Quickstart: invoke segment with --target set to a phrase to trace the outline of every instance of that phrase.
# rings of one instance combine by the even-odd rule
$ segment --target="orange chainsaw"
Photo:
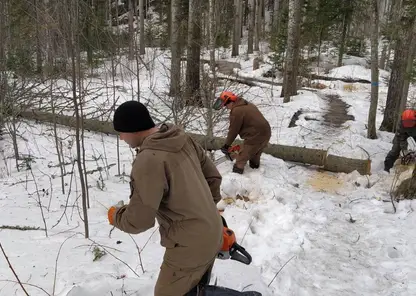
[[[250,254],[245,250],[245,248],[240,245],[236,242],[236,238],[234,232],[228,227],[224,217],[221,216],[223,224],[223,244],[221,249],[217,256],[218,259],[226,260],[227,259],[235,260],[247,265],[248,265],[252,262],[252,258]]]
[[[233,145],[235,146],[231,146],[228,150],[228,153],[223,156],[219,158],[214,161],[215,165],[218,165],[226,161],[227,160],[233,161],[238,154],[240,153],[240,149],[241,149],[240,145]]]

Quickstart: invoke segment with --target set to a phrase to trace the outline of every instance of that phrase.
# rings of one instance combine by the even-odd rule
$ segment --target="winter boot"
[[[260,165],[259,163],[254,163],[253,161],[249,161],[249,164],[250,168],[254,169],[258,169]]]
[[[244,167],[243,169],[239,168],[235,165],[233,166],[233,170],[231,170],[235,173],[242,174],[244,173]]]
[[[262,296],[262,294],[258,292],[253,291],[239,292],[239,291],[223,287],[214,286],[210,285],[206,285],[208,286],[205,286],[201,289],[200,294],[202,296]]]

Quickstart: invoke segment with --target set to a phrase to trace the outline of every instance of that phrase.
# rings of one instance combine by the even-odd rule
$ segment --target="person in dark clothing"
[[[412,137],[416,142],[416,110],[408,109],[402,113],[401,117],[401,121],[398,130],[397,130],[393,140],[393,147],[388,153],[385,159],[384,164],[384,170],[390,173],[390,170],[393,166],[395,161],[399,158],[401,150],[405,156],[407,153],[407,138]]]
[[[223,91],[213,106],[217,110],[224,106],[230,110],[230,122],[228,134],[225,143],[221,149],[224,154],[227,154],[230,147],[238,134],[244,141],[241,151],[236,157],[236,161],[233,168],[233,172],[243,174],[245,166],[248,160],[250,168],[256,169],[259,168],[261,155],[268,144],[271,137],[271,128],[268,122],[263,115],[255,105],[229,91]]]

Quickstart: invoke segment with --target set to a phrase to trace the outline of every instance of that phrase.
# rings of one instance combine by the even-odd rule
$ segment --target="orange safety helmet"
[[[222,107],[228,104],[228,103],[237,101],[238,98],[239,97],[232,92],[228,91],[223,91],[220,95],[215,102],[213,106],[214,109],[218,110]]]
[[[407,128],[411,128],[416,127],[416,110],[406,109],[402,114],[401,118],[403,127]]]

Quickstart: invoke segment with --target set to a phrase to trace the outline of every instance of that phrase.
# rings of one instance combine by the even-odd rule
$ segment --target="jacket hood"
[[[159,131],[149,136],[144,140],[142,146],[141,144],[140,150],[142,151],[146,149],[158,150],[170,152],[177,152],[181,150],[187,141],[185,132],[178,126],[171,124],[164,123],[160,126]]]
[[[235,103],[235,104],[233,108],[241,106],[247,105],[248,103],[245,99],[241,98]]]

